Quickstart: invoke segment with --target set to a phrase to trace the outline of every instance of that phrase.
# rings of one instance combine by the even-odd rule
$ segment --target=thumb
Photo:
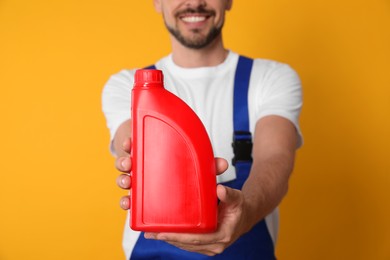
[[[238,203],[241,201],[242,197],[241,191],[219,184],[217,187],[217,196],[219,200],[223,203],[228,204]]]
[[[131,139],[129,138],[125,138],[125,139],[122,144],[122,148],[126,153],[130,154],[131,150]]]

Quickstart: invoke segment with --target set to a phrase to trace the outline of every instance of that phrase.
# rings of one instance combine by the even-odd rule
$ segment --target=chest
[[[211,131],[211,128],[216,127],[221,127],[227,124],[231,124],[232,118],[233,88],[234,76],[228,73],[225,73],[220,75],[198,78],[180,78],[166,77],[165,88],[179,97],[193,109],[200,118],[208,131]]]

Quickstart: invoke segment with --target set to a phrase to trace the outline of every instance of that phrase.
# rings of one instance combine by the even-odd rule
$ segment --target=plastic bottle
[[[130,225],[133,230],[157,232],[180,232],[205,233],[215,231],[217,223],[216,168],[211,143],[203,124],[193,110],[179,98],[165,89],[163,83],[163,73],[159,70],[136,70],[134,85],[132,92],[132,166],[131,213]]]

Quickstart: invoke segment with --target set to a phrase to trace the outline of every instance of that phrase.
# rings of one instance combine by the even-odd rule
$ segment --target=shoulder
[[[232,52],[233,54],[237,56],[236,60],[238,61],[238,57],[240,56],[252,59],[253,61],[252,73],[252,77],[264,80],[268,79],[273,78],[283,77],[287,75],[289,76],[298,77],[298,75],[294,68],[290,65],[286,63],[275,60],[262,58],[252,57]]]
[[[296,75],[297,77],[297,73],[294,68],[290,65],[289,64],[273,60],[257,58],[258,59],[254,59],[253,70],[257,74],[264,76],[272,77],[276,77],[286,75]]]
[[[251,80],[250,84],[251,94],[256,97],[261,99],[263,103],[265,99],[266,100],[270,100],[276,98],[285,97],[289,100],[292,96],[296,96],[299,100],[302,94],[302,90],[301,81],[297,72],[289,64],[274,60],[258,58],[254,59],[254,61],[251,76]]]
[[[134,78],[135,70],[124,69],[110,76],[105,84],[102,93],[103,91],[103,98],[109,96],[115,95],[120,93],[124,94],[130,92],[132,88]]]
[[[275,60],[256,58],[254,61],[252,71],[251,80],[254,84],[259,85],[263,87],[279,85],[285,86],[294,85],[299,85],[301,84],[299,76],[295,69],[290,65],[286,63],[280,62]]]
[[[127,69],[123,69],[115,73],[110,76],[109,77],[106,83],[103,91],[125,88],[132,88],[133,80],[134,82],[134,77],[136,70],[154,65],[155,64],[145,64],[147,65],[137,68]],[[164,57],[155,63],[156,67],[160,67],[165,63],[166,63],[169,58],[169,56],[165,57]]]
[[[110,76],[107,82],[107,84],[117,85],[126,84],[132,81],[134,76],[135,71],[134,69],[130,70],[128,69],[124,69]]]

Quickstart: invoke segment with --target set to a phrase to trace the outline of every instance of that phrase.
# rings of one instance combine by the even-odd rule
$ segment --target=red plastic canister
[[[193,110],[181,99],[165,89],[163,83],[163,73],[159,70],[144,69],[136,71],[132,96],[132,165],[131,216],[130,225],[133,230],[157,232],[182,232],[203,233],[215,231],[217,224],[216,168],[211,143],[204,126]]]

